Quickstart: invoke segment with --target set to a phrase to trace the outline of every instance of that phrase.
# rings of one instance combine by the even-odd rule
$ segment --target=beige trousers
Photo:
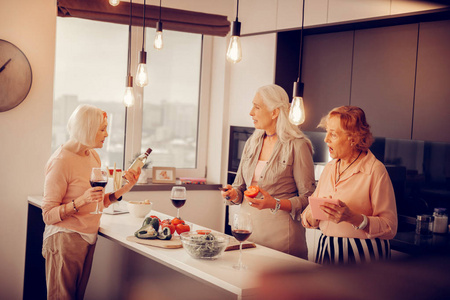
[[[68,299],[83,299],[90,274],[95,246],[88,243],[77,233],[73,233],[59,232],[47,238],[43,243],[42,254],[46,261],[47,299],[57,300]]]

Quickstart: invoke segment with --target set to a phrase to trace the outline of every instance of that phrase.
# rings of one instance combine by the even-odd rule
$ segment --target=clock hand
[[[2,72],[10,61],[11,61],[11,57],[0,69],[0,72]]]

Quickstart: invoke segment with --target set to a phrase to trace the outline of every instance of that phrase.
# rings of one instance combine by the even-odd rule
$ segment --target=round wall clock
[[[28,60],[22,51],[13,44],[7,41],[0,39],[0,112],[5,112],[19,105],[27,96],[31,87],[32,81],[32,71]]]

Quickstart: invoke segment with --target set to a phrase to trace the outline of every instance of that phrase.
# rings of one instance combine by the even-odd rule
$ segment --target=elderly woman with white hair
[[[46,261],[46,270],[47,292],[48,299],[83,299],[90,273],[100,220],[100,214],[91,214],[96,208],[98,202],[103,207],[107,207],[113,202],[120,200],[122,195],[130,190],[135,184],[140,173],[132,170],[124,174],[128,182],[123,187],[112,193],[104,194],[103,187],[91,187],[89,181],[92,168],[101,166],[101,162],[95,148],[102,148],[107,135],[107,113],[91,105],[80,105],[72,114],[68,122],[67,128],[71,138],[53,153],[46,165],[43,203],[42,210],[43,219],[46,225],[44,230],[42,254]]]
[[[241,204],[241,211],[251,213],[254,230],[249,240],[261,245],[266,246],[307,260],[307,248],[305,234],[305,230],[301,224],[301,213],[308,204],[308,196],[312,194],[315,188],[314,166],[312,157],[313,151],[311,143],[298,127],[288,121],[289,101],[287,93],[280,86],[272,84],[261,87],[257,90],[250,113],[256,130],[246,142],[235,180],[233,185],[227,185],[227,190],[222,192],[222,196],[230,201],[230,204]],[[250,186],[259,186],[260,194],[255,198],[250,198],[244,195],[244,191]]]

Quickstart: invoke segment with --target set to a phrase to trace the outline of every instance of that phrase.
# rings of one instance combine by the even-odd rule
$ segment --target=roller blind
[[[163,23],[163,29],[217,36],[226,36],[230,29],[230,23],[225,16],[161,7],[161,20]],[[122,24],[129,24],[130,14],[130,2],[122,2],[117,6],[111,6],[107,0],[57,0],[58,17],[72,17]],[[159,18],[160,6],[146,5],[145,10],[146,21],[145,22],[146,27],[155,27]],[[135,26],[143,26],[143,20],[144,4],[132,4],[133,19],[132,24]]]

